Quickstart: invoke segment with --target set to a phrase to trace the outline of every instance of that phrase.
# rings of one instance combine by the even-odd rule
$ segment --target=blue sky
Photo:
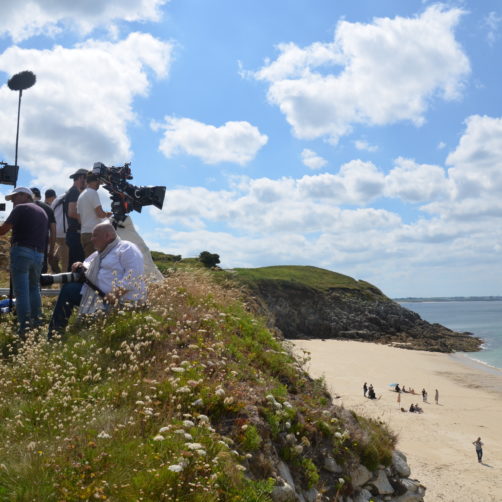
[[[499,1],[460,1],[437,3],[429,1],[217,0],[94,0],[68,2],[64,0],[3,0],[0,13],[0,157],[13,163],[17,96],[5,84],[11,75],[27,69],[37,74],[37,84],[23,94],[19,155],[20,184],[63,191],[69,184],[68,175],[79,167],[90,168],[96,160],[115,166],[131,161],[135,184],[168,186],[163,211],[146,208],[132,219],[152,249],[194,257],[204,250],[220,253],[224,268],[286,264],[315,265],[371,282],[391,296],[501,295],[502,115],[500,56],[502,9]],[[0,185],[1,195],[10,189]]]

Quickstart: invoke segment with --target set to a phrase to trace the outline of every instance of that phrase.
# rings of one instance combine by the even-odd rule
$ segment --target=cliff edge
[[[291,339],[314,338],[332,338],[382,343],[404,348],[439,352],[476,351],[480,349],[481,340],[468,333],[455,332],[439,324],[432,324],[422,319],[418,314],[403,307],[383,294],[378,288],[364,281],[359,281],[347,276],[319,268],[308,266],[273,266],[253,269],[233,269],[236,277],[248,287],[270,319],[271,323],[282,332],[285,337]]]

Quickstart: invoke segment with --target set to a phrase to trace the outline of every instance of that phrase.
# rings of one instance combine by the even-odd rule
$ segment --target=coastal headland
[[[500,435],[500,425],[502,421],[502,371],[485,371],[473,364],[462,364],[462,354],[451,355],[403,349],[372,343],[320,339],[314,340],[294,340],[297,352],[308,351],[311,359],[307,368],[313,377],[324,377],[331,394],[338,397],[335,402],[362,415],[386,422],[398,436],[398,448],[406,454],[414,477],[418,478],[427,488],[426,500],[437,502],[499,502],[502,498],[502,441]],[[398,383],[415,389],[418,394],[401,393],[400,405],[390,383]],[[480,436],[484,444],[483,464],[478,463],[472,442]],[[363,382],[372,383],[379,399],[371,401],[363,396]],[[408,410],[411,403],[418,403],[425,411],[421,414],[400,411],[401,407]],[[428,403],[422,402],[421,389],[428,391]],[[435,388],[439,390],[439,405],[434,402]]]

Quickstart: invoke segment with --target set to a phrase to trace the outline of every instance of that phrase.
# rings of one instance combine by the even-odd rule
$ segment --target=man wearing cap
[[[76,207],[78,198],[80,194],[84,189],[86,184],[86,180],[87,170],[83,169],[79,169],[69,177],[73,180],[73,185],[67,193],[65,197],[64,206],[64,211],[67,217],[68,223],[65,240],[68,247],[68,261],[69,265],[76,262],[84,260],[84,253],[80,239],[80,228],[81,228],[79,216]]]
[[[48,269],[47,263],[53,261],[55,252],[56,236],[56,222],[53,209],[47,204],[41,201],[41,194],[39,189],[35,187],[31,187],[31,191],[33,195],[34,203],[40,207],[44,210],[48,218],[49,225],[48,238],[48,244],[46,249],[44,253],[44,260],[42,269],[42,273],[47,273]]]
[[[18,331],[22,337],[26,330],[37,325],[40,321],[41,313],[40,278],[44,255],[44,251],[47,245],[48,219],[44,210],[33,203],[33,195],[30,189],[25,187],[18,187],[4,198],[12,201],[14,207],[7,219],[0,227],[0,236],[12,230],[10,258],[10,268],[13,287],[16,300],[16,308],[18,323]]]
[[[87,188],[80,194],[77,203],[77,213],[79,214],[81,225],[81,243],[84,250],[84,258],[90,256],[95,250],[94,246],[91,240],[92,236],[92,232],[96,225],[106,220],[106,218],[111,216],[112,212],[105,212],[102,207],[97,191],[100,184],[98,177],[89,170],[86,177]]]

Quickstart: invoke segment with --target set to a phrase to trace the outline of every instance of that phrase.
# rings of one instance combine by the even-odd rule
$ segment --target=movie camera
[[[17,165],[10,165],[4,161],[0,161],[0,184],[16,186],[19,168]],[[3,202],[0,206],[0,211],[5,211],[6,207]]]
[[[162,210],[166,190],[166,186],[136,186],[131,184],[127,181],[133,178],[130,167],[130,163],[126,163],[122,166],[106,166],[101,162],[95,162],[93,167],[92,172],[99,180],[104,188],[110,193],[111,199],[111,210],[116,223],[123,222],[127,214],[133,210],[140,212],[144,206],[152,205]]]

